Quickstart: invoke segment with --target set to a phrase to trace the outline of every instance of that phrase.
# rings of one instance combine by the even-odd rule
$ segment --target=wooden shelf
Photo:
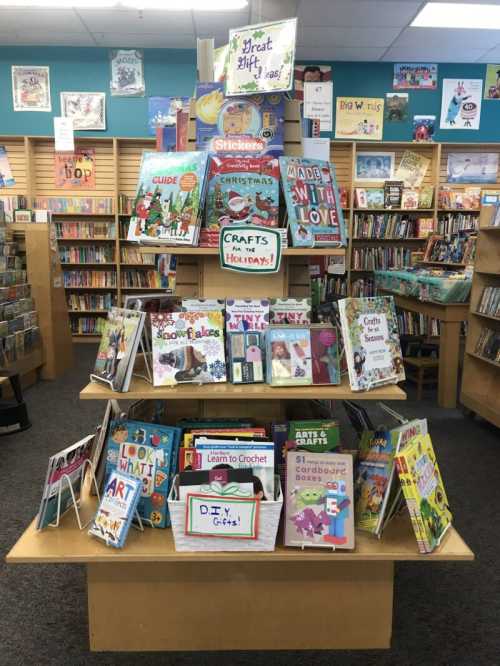
[[[467,355],[471,357],[475,358],[500,370],[500,363],[497,362],[484,357],[479,354],[476,353],[471,351],[466,351]]]
[[[490,271],[475,267],[474,272],[483,275],[487,275],[500,277],[500,271]]]
[[[351,241],[366,242],[394,242],[403,243],[408,241],[419,242],[425,242],[429,239],[425,238],[412,237],[408,238],[366,238],[354,237]]]
[[[107,266],[112,266],[116,267],[116,263],[114,262],[94,262],[96,263],[90,262],[61,262],[61,266],[63,269],[68,266],[90,266],[94,267]]]
[[[500,226],[485,226],[480,228],[481,231],[492,232],[500,232]]]
[[[365,392],[354,392],[350,390],[347,378],[343,378],[342,384],[338,386],[312,386],[274,387],[264,384],[234,385],[230,383],[194,384],[185,384],[168,387],[160,387],[156,388],[143,379],[133,377],[130,386],[130,390],[126,393],[119,393],[111,391],[108,387],[96,382],[89,383],[80,393],[80,398],[88,400],[99,399],[103,400],[123,398],[128,400],[145,399],[186,400],[188,399],[203,400],[318,400],[322,399],[341,400],[347,399],[354,400],[406,400],[406,393],[396,385],[390,385]]]
[[[20,375],[24,375],[33,371],[41,367],[44,362],[44,357],[42,348],[39,347],[26,354],[21,358],[12,363],[11,363],[1,369],[18,373]]]
[[[163,254],[167,253],[179,255],[219,255],[219,247],[213,247],[172,246],[155,246],[139,245],[140,252],[144,254]],[[332,248],[328,247],[322,248],[317,247],[313,248],[302,248],[291,247],[283,249],[282,254],[285,256],[344,256],[346,253],[346,248]]]
[[[51,216],[64,217],[100,217],[98,218],[105,217],[114,217],[116,213],[71,213],[53,212]],[[109,221],[113,222],[116,220],[111,220]]]
[[[77,237],[69,238],[57,238],[58,244],[60,241],[62,245],[67,242],[72,242],[74,241],[79,242],[83,241],[94,242],[115,242],[116,238],[100,238],[102,237],[93,238]]]
[[[471,310],[470,313],[476,316],[486,318],[495,321],[500,322],[500,316],[495,316],[479,312],[475,310]]]
[[[79,290],[77,291],[100,290],[105,290],[114,291],[118,288],[114,287],[90,287],[64,286],[65,290],[70,291]]]
[[[107,314],[109,310],[74,310],[68,309],[68,313],[71,314],[93,314],[102,313]]]
[[[474,209],[456,209],[438,208],[437,211],[439,213],[478,213],[482,210],[480,208]]]

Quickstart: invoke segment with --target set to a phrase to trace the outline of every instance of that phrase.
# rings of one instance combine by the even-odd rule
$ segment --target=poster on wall
[[[424,90],[436,90],[438,81],[438,65],[426,63],[395,63],[394,67],[393,90],[405,90],[409,89]]]
[[[332,70],[330,65],[324,65],[309,64],[307,65],[295,65],[294,72],[294,99],[301,101],[304,99],[304,83],[308,82],[319,83],[328,82],[332,80]]]
[[[366,140],[382,140],[384,109],[384,98],[350,97],[337,97],[336,112],[335,135],[335,139]]]
[[[498,162],[498,153],[470,153],[449,153],[447,163],[447,183],[497,184]]]
[[[416,142],[428,142],[433,140],[436,123],[436,115],[413,115],[413,140]]]
[[[229,50],[225,92],[226,96],[236,96],[248,94],[288,91],[293,88],[293,78],[297,21],[296,17],[284,20],[247,26],[229,31]]]
[[[442,101],[441,108],[440,129],[451,129],[455,130],[462,129],[479,130],[480,122],[482,94],[483,83],[482,79],[443,79],[442,86]]]
[[[14,111],[27,111],[50,112],[51,108],[50,81],[49,67],[45,66],[17,66],[13,65],[11,69],[12,79],[12,90]]]
[[[99,92],[60,92],[61,106],[61,116],[73,119],[73,126],[74,130],[106,130],[105,101],[105,93]]]
[[[500,99],[500,64],[488,64],[486,70],[486,75],[484,89],[484,99]]]
[[[386,93],[385,116],[385,121],[391,123],[405,122],[408,118],[408,113],[409,97],[408,93]]]
[[[55,153],[54,157],[55,175],[55,187],[59,189],[95,189],[96,185],[95,178],[95,151],[92,147],[87,149],[78,149],[73,152],[65,152]]]
[[[10,187],[15,185],[15,180],[12,175],[11,169],[7,153],[5,147],[0,145],[0,188]]]
[[[144,56],[142,50],[132,49],[112,49],[110,53],[111,79],[110,84],[111,96],[145,96],[145,87],[143,63]]]

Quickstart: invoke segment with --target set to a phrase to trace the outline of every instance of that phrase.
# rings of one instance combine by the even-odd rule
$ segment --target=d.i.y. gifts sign
[[[293,79],[297,18],[292,18],[275,22],[258,24],[229,31],[229,50],[225,92],[226,96],[286,91],[292,90],[293,84]]]

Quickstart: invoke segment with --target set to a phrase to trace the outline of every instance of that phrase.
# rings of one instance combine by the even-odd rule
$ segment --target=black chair
[[[0,384],[0,436],[4,436],[26,430],[31,427],[26,404],[23,398],[21,386],[20,377],[18,373],[5,370],[0,370],[0,377],[8,377],[14,398],[12,399],[4,399],[2,384]]]

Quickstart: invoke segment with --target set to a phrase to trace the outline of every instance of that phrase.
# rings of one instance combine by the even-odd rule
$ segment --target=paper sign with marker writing
[[[321,83],[315,82],[304,82],[304,117],[311,119],[319,119],[320,123],[320,131],[332,131],[333,97],[333,83],[330,81]]]
[[[185,533],[192,536],[205,536],[253,540],[258,538],[259,502],[257,498],[222,497],[214,495],[206,495],[188,494],[186,504],[186,514]]]
[[[73,121],[71,118],[57,117],[53,117],[54,126],[55,148],[55,152],[74,152],[74,140]]]
[[[219,243],[220,267],[241,272],[248,272],[265,274],[277,272],[280,268],[281,258],[281,236],[278,231],[257,226],[247,225],[243,226],[229,226],[221,230]]]

